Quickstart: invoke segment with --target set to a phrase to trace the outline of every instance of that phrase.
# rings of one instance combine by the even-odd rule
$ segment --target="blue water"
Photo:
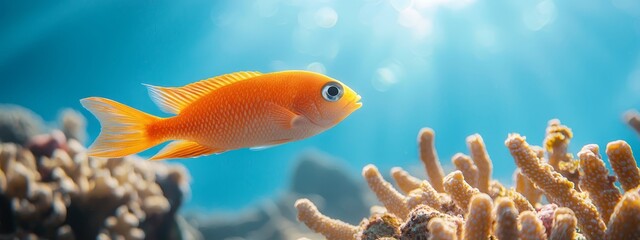
[[[515,165],[503,143],[508,133],[517,132],[527,136],[530,143],[541,144],[548,119],[558,118],[573,129],[575,136],[570,148],[575,153],[586,143],[598,143],[603,150],[608,141],[624,139],[640,152],[640,138],[622,122],[621,115],[627,109],[640,107],[640,2],[632,0],[596,1],[561,1],[377,0],[357,1],[317,0],[153,1],[44,1],[37,4],[26,1],[0,1],[0,103],[15,103],[29,108],[52,121],[61,108],[72,107],[87,115],[90,138],[97,136],[99,129],[98,121],[81,107],[78,100],[90,96],[107,97],[159,116],[168,116],[155,107],[141,83],[165,86],[179,86],[216,75],[243,70],[268,72],[286,69],[311,69],[341,80],[362,95],[364,106],[333,129],[312,138],[261,151],[239,150],[209,157],[169,162],[186,166],[192,175],[192,196],[186,208],[214,211],[240,209],[285,190],[295,158],[304,150],[315,149],[339,157],[356,177],[365,164],[374,163],[384,172],[393,166],[417,166],[416,136],[419,129],[427,126],[435,129],[437,150],[446,166],[454,152],[466,152],[465,137],[474,133],[482,134],[494,164],[494,178],[509,182]],[[149,157],[158,148],[142,153]]]

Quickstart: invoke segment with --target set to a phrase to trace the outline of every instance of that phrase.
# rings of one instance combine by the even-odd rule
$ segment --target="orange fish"
[[[317,73],[305,71],[284,71],[265,74],[257,72],[238,72],[207,79],[181,87],[162,87],[146,85],[153,100],[163,111],[177,115],[166,118],[153,116],[109,99],[96,97],[83,98],[80,103],[98,118],[102,126],[101,133],[89,149],[89,155],[97,157],[121,157],[137,153],[167,141],[173,141],[150,159],[155,160],[177,158],[189,158],[243,148],[258,149],[281,144],[314,136],[334,126],[360,107],[360,96],[350,88],[337,80]]]

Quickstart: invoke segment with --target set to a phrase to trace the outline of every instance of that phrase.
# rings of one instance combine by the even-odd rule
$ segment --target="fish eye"
[[[334,82],[328,82],[322,89],[322,95],[325,100],[332,102],[339,100],[342,96],[343,94],[343,90],[342,86],[338,83]]]

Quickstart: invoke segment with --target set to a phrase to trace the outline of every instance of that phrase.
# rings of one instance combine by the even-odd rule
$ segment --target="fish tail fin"
[[[133,108],[109,99],[96,97],[80,99],[82,106],[94,114],[101,124],[101,132],[88,151],[89,156],[114,158],[117,157],[122,157],[140,152],[159,144],[160,140],[150,137],[148,130],[149,125],[161,120],[161,118],[148,114]]]

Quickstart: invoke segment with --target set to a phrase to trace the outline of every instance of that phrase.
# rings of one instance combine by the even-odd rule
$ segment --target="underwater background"
[[[558,118],[575,132],[569,152],[576,152],[587,143],[605,144],[621,138],[637,149],[640,139],[622,120],[622,112],[640,106],[640,2],[631,0],[590,1],[372,0],[337,1],[323,0],[239,0],[232,1],[60,1],[50,2],[0,1],[0,103],[21,105],[41,115],[46,120],[54,120],[62,108],[71,107],[86,115],[90,143],[98,135],[100,127],[96,119],[80,106],[79,99],[91,96],[107,97],[155,115],[166,116],[151,101],[141,83],[163,86],[180,86],[217,75],[245,70],[267,72],[292,69],[306,69],[320,72],[344,82],[362,96],[363,107],[335,127],[315,137],[260,151],[238,150],[212,156],[168,162],[184,165],[191,175],[191,195],[182,211],[226,212],[237,211],[274,196],[288,187],[295,159],[304,152],[320,151],[339,158],[356,179],[364,165],[372,163],[381,168],[419,166],[416,134],[423,126],[436,130],[436,147],[446,170],[452,168],[448,160],[455,152],[466,152],[465,138],[474,133],[482,134],[494,164],[493,177],[508,185],[515,165],[503,143],[508,133],[519,132],[530,142],[541,145],[548,119]],[[141,154],[149,157],[160,149],[154,148]]]

